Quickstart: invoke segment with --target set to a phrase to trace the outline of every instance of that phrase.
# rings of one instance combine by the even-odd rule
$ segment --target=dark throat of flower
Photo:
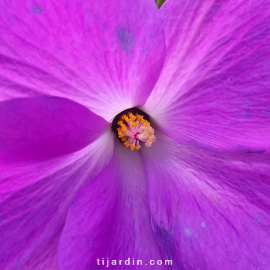
[[[151,147],[152,143],[155,142],[156,138],[154,134],[154,130],[151,126],[149,120],[149,116],[138,108],[134,107],[123,111],[117,115],[115,117],[112,124],[112,129],[113,131],[119,139],[126,147],[130,147],[131,151],[135,150],[139,150],[141,147],[140,142],[144,142],[146,147]]]

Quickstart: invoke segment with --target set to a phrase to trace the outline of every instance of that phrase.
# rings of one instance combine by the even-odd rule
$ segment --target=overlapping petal
[[[125,1],[70,1],[66,0],[54,1],[40,0],[36,1],[30,0],[18,1],[0,0],[0,27],[1,31],[0,46],[0,87],[1,92],[0,100],[4,100],[19,97],[30,97],[42,94],[65,97],[69,98],[90,108],[108,120],[124,109],[135,106],[143,105],[153,88],[163,64],[165,43],[161,24],[158,15],[158,10],[153,0],[138,0],[135,5],[131,0]]]
[[[101,117],[95,114],[83,106],[70,100],[64,98],[41,96],[42,97],[23,98],[19,98],[6,101],[0,103],[0,162],[6,161],[23,160],[43,160],[63,155],[77,151],[85,147],[97,139],[105,131],[109,124]]]
[[[98,268],[105,269],[107,265],[107,259],[110,267],[117,269],[141,269],[142,265],[137,265],[137,260],[141,260],[144,268],[159,269],[167,269],[166,266],[161,267],[157,265],[153,266],[149,266],[150,260],[163,260],[163,255],[156,241],[151,228],[147,195],[147,185],[144,165],[138,152],[132,152],[127,149],[117,141],[113,158],[109,164],[99,175],[80,190],[70,208],[66,224],[60,241],[59,252],[59,270],[68,269],[73,270],[78,269],[78,264],[81,270]],[[125,265],[125,261],[130,257],[130,266]],[[112,265],[113,260],[117,260],[116,265]],[[102,259],[104,259],[104,265],[102,265]]]
[[[247,152],[257,152],[270,150],[270,75],[269,71],[270,61],[270,6],[268,0],[228,1],[213,0],[207,1],[188,1],[168,0],[162,7],[160,11],[162,16],[167,46],[167,57],[164,68],[159,81],[156,86],[145,107],[146,111],[153,115],[159,126],[159,130],[179,142],[198,146],[210,149],[223,149]]]
[[[89,146],[75,153],[66,155],[63,157],[55,158],[44,161],[27,162],[21,161],[5,162],[1,162],[0,167],[0,237],[1,241],[0,250],[0,268],[12,270],[18,269],[27,270],[31,269],[44,270],[44,269],[57,270],[58,266],[57,252],[59,239],[64,226],[69,206],[74,196],[78,190],[84,183],[92,178],[101,171],[103,167],[107,165],[113,153],[113,142],[111,132],[107,131],[105,134]]]
[[[270,217],[269,213],[270,205],[269,195],[270,191],[270,154],[245,153],[217,155],[209,151],[188,146],[180,146],[176,142],[157,132],[157,140],[150,150],[142,147],[142,152],[146,167],[149,184],[149,198],[153,229],[157,239],[168,259],[173,261],[173,269],[181,269],[185,270],[196,269],[230,269],[234,270],[243,269],[269,269],[270,259]]]

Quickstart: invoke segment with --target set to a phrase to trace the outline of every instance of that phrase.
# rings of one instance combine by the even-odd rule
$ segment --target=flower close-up
[[[54,0],[0,0],[0,270],[69,270],[114,269],[233,270],[270,270],[270,0],[167,0],[159,10],[154,0]]]

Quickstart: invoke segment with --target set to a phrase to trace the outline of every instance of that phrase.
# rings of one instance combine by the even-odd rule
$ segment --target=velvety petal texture
[[[95,114],[83,106],[70,100],[64,98],[41,96],[43,97],[19,98],[0,102],[0,162],[6,161],[25,160],[23,161],[43,160],[63,155],[77,151],[87,146],[103,134],[109,125],[103,118]]]
[[[151,228],[149,209],[146,177],[144,164],[138,152],[132,152],[117,141],[112,161],[108,165],[101,173],[88,184],[79,191],[69,210],[67,221],[60,241],[59,250],[59,270],[77,270],[79,265],[80,270],[97,269],[104,269],[109,266],[115,269],[141,269],[142,267],[146,269],[167,269],[168,266],[150,265],[150,260],[160,260],[164,263],[164,257],[157,243]],[[143,265],[137,265],[137,260],[141,261]],[[126,261],[130,260],[130,265],[126,265]],[[104,259],[104,265],[102,265],[102,259]]]
[[[157,132],[157,139],[150,152],[148,148],[142,148],[142,154],[146,167],[149,184],[149,197],[153,231],[167,258],[173,261],[172,269],[238,270],[243,269],[248,270],[255,269],[268,270],[270,263],[270,164],[270,154],[247,153],[229,154],[215,154],[209,151],[188,146],[179,145],[174,141]]]
[[[167,47],[167,58],[160,78],[144,109],[154,117],[160,131],[179,142],[204,148],[218,150],[223,149],[244,152],[261,152],[270,150],[270,74],[269,70],[270,62],[270,6],[267,0],[245,0],[230,1],[226,0],[194,1],[168,0],[162,7],[160,11],[163,21]]]
[[[44,160],[34,160],[25,162],[25,160],[1,161],[0,166],[0,251],[0,269],[17,270],[27,270],[31,269],[40,270],[58,270],[58,259],[57,255],[59,239],[63,229],[70,203],[79,188],[101,171],[104,166],[106,166],[112,156],[113,150],[113,143],[111,131],[107,131],[97,140],[87,147],[75,153],[55,158]]]
[[[112,119],[118,112],[130,107],[143,105],[153,88],[156,82],[163,64],[165,43],[161,23],[158,16],[158,10],[153,0],[138,0],[135,5],[132,0],[109,1],[103,0],[99,1],[89,0],[77,1],[61,0],[57,1],[47,0],[25,0],[21,1],[11,0],[0,0],[0,29],[1,33],[0,44],[0,100],[4,100],[19,97],[29,97],[42,94],[65,97],[69,98],[86,106],[108,120]]]

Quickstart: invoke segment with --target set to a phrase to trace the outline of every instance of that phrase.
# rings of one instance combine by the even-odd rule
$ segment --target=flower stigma
[[[140,141],[145,143],[145,147],[151,147],[152,143],[155,142],[156,138],[154,134],[154,130],[151,126],[149,120],[149,116],[140,110],[136,108],[132,108],[124,111],[117,115],[113,120],[112,129],[116,134],[121,141],[126,147],[130,147],[131,151],[135,150],[139,150],[141,148]]]

